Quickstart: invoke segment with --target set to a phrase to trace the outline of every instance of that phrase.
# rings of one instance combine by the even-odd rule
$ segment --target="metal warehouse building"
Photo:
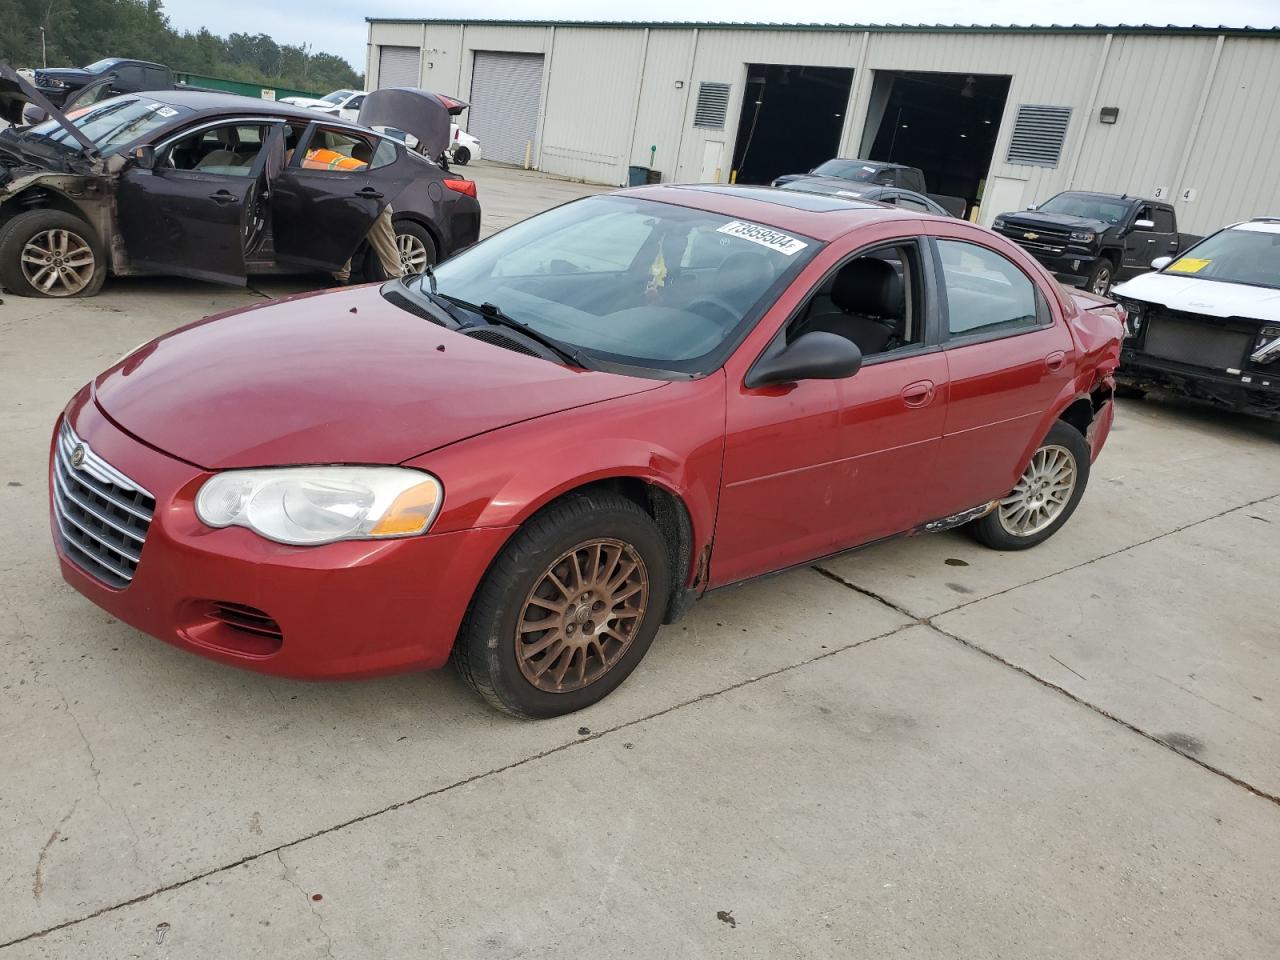
[[[924,169],[930,192],[962,197],[981,223],[1073,187],[1176,199],[1182,230],[1204,234],[1233,219],[1280,212],[1280,30],[1158,27],[932,27],[702,23],[609,23],[369,19],[368,76],[375,86],[418,86],[459,96],[473,104],[463,122],[481,141],[486,157],[589,181],[622,185],[632,165],[655,168],[664,181],[766,182],[781,173],[803,171],[835,155],[901,162]]]

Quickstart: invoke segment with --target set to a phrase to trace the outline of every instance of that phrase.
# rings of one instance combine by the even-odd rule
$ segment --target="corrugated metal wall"
[[[735,140],[748,62],[855,67],[853,102],[846,116],[842,154],[853,155],[860,144],[876,69],[1008,75],[1012,80],[988,177],[988,190],[1010,206],[1031,204],[1069,187],[1151,195],[1160,186],[1174,194],[1181,230],[1205,234],[1230,221],[1264,213],[1280,214],[1280,183],[1274,155],[1280,142],[1280,39],[1238,36],[1108,33],[821,31],[777,29],[601,27],[373,22],[370,27],[371,59],[380,44],[401,45],[414,30],[423,49],[423,83],[435,89],[466,93],[473,50],[545,52],[540,167],[550,172],[607,183],[621,183],[628,164],[648,164],[650,145],[657,145],[656,165],[670,182],[698,179],[709,142],[723,141],[727,157]],[[1053,168],[1006,163],[1005,157],[1018,104],[1070,106],[1073,112],[1060,163]],[[726,130],[707,130],[691,126],[698,82],[725,81],[732,86]],[[1104,106],[1120,108],[1116,125],[1100,124],[1097,113]],[[1002,210],[983,209],[984,223]],[[1192,199],[1177,199],[1188,188]]]

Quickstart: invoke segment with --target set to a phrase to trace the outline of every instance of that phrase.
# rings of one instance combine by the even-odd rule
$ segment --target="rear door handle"
[[[1049,371],[1054,372],[1061,370],[1065,363],[1065,354],[1061,351],[1054,351],[1045,357],[1045,365]]]
[[[367,187],[355,192],[355,196],[366,199],[381,199],[384,195],[372,187]]]
[[[210,199],[221,205],[238,202],[239,198],[225,189],[221,189],[210,195]]]
[[[901,394],[904,404],[910,407],[922,407],[928,405],[934,396],[935,386],[933,382],[928,380],[924,380],[912,383],[903,388]]]

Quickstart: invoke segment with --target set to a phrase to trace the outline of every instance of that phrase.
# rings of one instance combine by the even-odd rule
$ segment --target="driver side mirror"
[[[1151,261],[1150,265],[1153,270],[1160,271],[1172,263],[1174,258],[1169,256],[1162,256]]]
[[[1035,211],[1039,208],[1039,204],[1034,203],[1025,208],[1029,211]]]
[[[746,377],[745,386],[751,388],[791,383],[804,380],[831,379],[843,379],[854,375],[860,368],[863,358],[860,348],[850,340],[832,333],[816,331],[801,336],[775,353],[761,358]]]
[[[134,166],[140,169],[149,170],[155,169],[156,160],[155,148],[149,145],[143,145],[135,148],[132,152],[131,158]]]
[[[1134,224],[1134,230],[1149,231],[1154,229],[1155,225],[1153,221],[1148,219],[1137,219]]]

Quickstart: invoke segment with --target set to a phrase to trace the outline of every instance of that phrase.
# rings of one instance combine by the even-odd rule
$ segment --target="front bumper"
[[[1117,380],[1127,386],[1169,392],[1195,400],[1243,412],[1280,419],[1280,364],[1273,375],[1242,371],[1234,374],[1154,357],[1131,346],[1123,346]]]
[[[380,542],[354,540],[305,549],[274,543],[242,528],[211,529],[198,522],[193,499],[209,473],[147,447],[106,420],[85,391],[78,395],[66,415],[76,433],[97,455],[154,493],[156,505],[132,582],[116,590],[85,571],[65,546],[51,507],[51,527],[63,577],[71,586],[124,623],[183,649],[228,664],[270,674],[303,679],[354,678],[441,666],[446,662],[472,594],[512,528],[486,528]],[[216,604],[251,608],[266,614],[279,626],[278,643],[244,631],[213,615]],[[50,492],[53,497],[51,446]]]

